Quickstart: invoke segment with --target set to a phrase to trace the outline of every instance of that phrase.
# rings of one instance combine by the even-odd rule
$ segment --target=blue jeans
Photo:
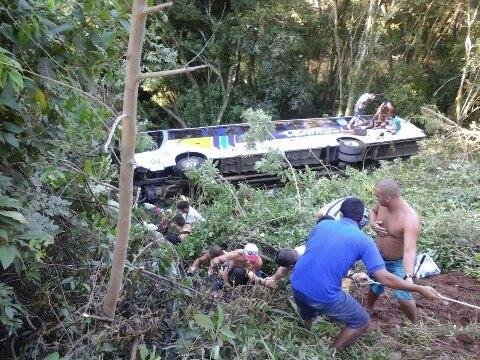
[[[370,318],[368,314],[362,306],[351,296],[342,291],[340,300],[329,303],[317,303],[313,301],[308,297],[292,288],[294,299],[302,319],[307,321],[312,320],[317,316],[322,315],[345,324],[347,327],[355,329],[359,328],[367,324]]]
[[[405,274],[403,263],[403,258],[395,260],[384,260],[387,271],[403,279]],[[413,300],[412,294],[410,292],[402,290],[395,290],[393,293],[394,298],[398,300]],[[379,284],[370,284],[370,290],[376,295],[381,295],[384,291],[384,286]]]

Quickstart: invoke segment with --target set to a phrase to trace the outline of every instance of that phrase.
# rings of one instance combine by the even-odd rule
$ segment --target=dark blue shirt
[[[308,239],[305,253],[297,262],[292,272],[290,279],[292,287],[295,291],[304,295],[313,302],[326,303],[334,302],[340,299],[342,295],[341,281],[358,260],[362,260],[369,273],[385,268],[384,262],[372,238],[363,233],[356,222],[348,218],[342,218],[338,220],[324,220],[314,227]]]

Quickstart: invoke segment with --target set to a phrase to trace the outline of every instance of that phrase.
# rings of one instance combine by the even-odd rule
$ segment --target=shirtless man
[[[239,249],[228,252],[220,256],[213,258],[210,262],[210,267],[208,271],[209,275],[213,273],[214,269],[223,263],[227,263],[228,267],[241,266],[256,273],[261,268],[262,264],[262,260],[259,254],[258,247],[252,243],[247,243],[243,249]]]
[[[370,213],[370,224],[376,235],[376,243],[385,262],[387,270],[401,278],[413,283],[413,277],[417,237],[420,230],[420,221],[416,212],[401,196],[398,184],[392,179],[387,179],[377,182],[374,191],[377,202]],[[410,292],[396,290],[393,295],[398,301],[401,309],[412,322],[417,319],[416,305]],[[367,311],[371,313],[375,302],[384,291],[383,285],[373,284],[370,288],[365,306]]]

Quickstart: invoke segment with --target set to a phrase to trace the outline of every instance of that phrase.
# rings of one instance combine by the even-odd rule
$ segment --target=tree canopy
[[[241,300],[241,306],[253,312],[252,319],[245,319],[234,301],[215,308],[207,297],[192,290],[193,280],[178,277],[186,263],[215,238],[237,246],[239,238],[254,235],[273,246],[297,245],[310,226],[308,214],[334,193],[354,192],[366,198],[375,179],[395,172],[413,204],[422,207],[426,234],[420,246],[433,252],[444,269],[459,269],[473,277],[480,278],[478,203],[478,122],[480,111],[480,24],[477,4],[464,0],[447,3],[439,0],[176,0],[166,11],[148,17],[141,71],[158,71],[205,64],[205,69],[172,77],[162,77],[142,82],[138,98],[139,112],[137,120],[141,130],[241,122],[260,109],[273,120],[351,113],[356,98],[365,91],[379,93],[392,101],[401,116],[423,123],[432,136],[419,155],[404,163],[385,164],[371,178],[363,171],[349,170],[347,179],[317,180],[311,172],[297,173],[270,165],[268,156],[257,168],[282,175],[286,185],[277,195],[242,185],[236,188],[219,180],[215,168],[208,163],[201,173],[191,174],[199,189],[198,203],[211,220],[178,249],[159,242],[141,223],[152,220],[151,214],[141,208],[134,208],[128,263],[118,320],[107,326],[87,315],[97,309],[105,292],[115,235],[120,130],[111,127],[122,109],[125,55],[130,26],[131,1],[115,0],[0,0],[0,344],[0,357],[37,358],[125,358],[136,341],[142,359],[209,356],[213,358],[241,356],[264,358],[284,355],[297,350],[300,339],[314,345],[302,350],[304,357],[329,356],[323,335],[318,337],[287,320],[294,315],[283,290],[270,299],[260,290]],[[270,338],[257,338],[258,331],[270,331],[266,317],[283,314]],[[152,145],[140,135],[136,143],[139,149]],[[104,145],[111,129],[115,138],[105,152]],[[433,119],[437,130],[447,124],[447,133],[430,129]],[[309,196],[299,208],[299,191]],[[451,219],[467,225],[450,229]],[[332,328],[323,322],[318,326],[330,333]],[[154,275],[136,271],[143,266]],[[276,344],[285,339],[284,350]],[[278,232],[267,231],[274,225]]]

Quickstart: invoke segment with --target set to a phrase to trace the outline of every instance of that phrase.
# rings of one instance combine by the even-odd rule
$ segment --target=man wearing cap
[[[227,263],[229,267],[234,266],[242,266],[249,270],[255,271],[255,273],[259,271],[262,265],[262,260],[259,254],[259,250],[256,244],[251,243],[247,243],[243,249],[239,249],[228,252],[225,254],[212,259],[210,262],[209,274],[213,272],[214,268],[223,263]]]
[[[377,281],[391,288],[417,292],[429,299],[438,298],[439,294],[431,287],[417,285],[402,279],[388,272],[385,268],[384,262],[373,240],[358,228],[364,212],[364,204],[357,198],[348,198],[342,204],[340,210],[343,217],[339,220],[328,220],[322,221],[314,227],[308,239],[304,255],[299,258],[293,270],[290,278],[294,299],[303,320],[310,322],[320,314],[337,321],[345,325],[333,343],[333,347],[340,350],[345,348],[363,334],[367,329],[370,317],[366,310],[352,297],[341,289],[342,279],[358,260],[362,260],[369,273],[374,275]]]

